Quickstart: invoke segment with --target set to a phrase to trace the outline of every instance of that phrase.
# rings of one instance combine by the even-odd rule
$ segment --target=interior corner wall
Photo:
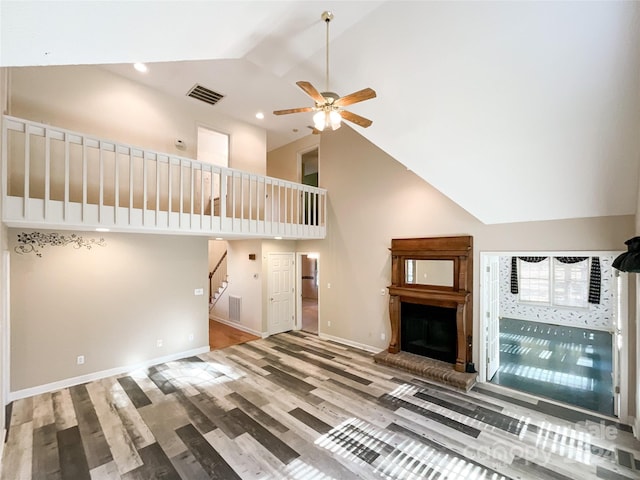
[[[315,135],[311,134],[267,153],[267,175],[273,177],[295,182],[300,182],[301,175],[300,166],[298,159],[298,153],[309,150],[320,145],[320,135]]]
[[[18,240],[18,235],[33,231],[9,229],[9,246],[11,254],[11,392],[116,368],[136,365],[158,358],[208,346],[207,296],[194,296],[194,288],[207,288],[207,239],[202,237],[126,234],[66,231],[60,234],[67,238],[73,233],[84,240],[104,238],[104,246],[83,247],[73,243],[64,246],[50,243],[61,243],[46,235],[57,232],[40,230],[47,240],[43,246],[35,245],[36,252]],[[85,363],[77,366],[76,357],[85,355]],[[157,346],[157,339],[163,339],[162,347]]]
[[[474,236],[474,359],[478,358],[480,286],[479,273],[480,251],[510,251],[617,250],[634,230],[633,216],[589,218],[493,225],[485,225],[345,124],[340,130],[322,134],[320,149],[320,171],[323,187],[328,189],[328,222],[326,239],[311,243],[302,250],[316,249],[320,254],[321,275],[319,297],[321,332],[381,350],[387,347],[390,330],[388,311],[388,295],[380,295],[390,283],[391,258],[388,250],[393,238],[422,237],[467,234]]]
[[[241,298],[240,324],[243,329],[259,336],[263,333],[262,309],[263,285],[261,277],[262,271],[261,240],[230,240],[227,247],[228,255],[228,286],[224,296],[234,295]],[[228,309],[228,298],[222,298],[218,303],[213,313],[223,320],[229,320]],[[249,260],[249,254],[255,254],[255,260]]]
[[[6,328],[8,320],[4,314],[6,306],[5,298],[8,286],[2,275],[0,278],[0,433],[4,430],[6,424],[5,417],[5,406],[7,402],[7,398],[5,398],[5,392],[7,385],[5,385],[5,370],[7,366],[5,362],[6,348],[5,350],[7,329]],[[5,114],[8,110],[9,87],[8,82],[8,68],[0,68],[0,114]],[[7,228],[0,217],[0,275],[5,271],[5,253],[8,249],[7,234]],[[3,212],[2,203],[2,197],[0,194],[0,212]],[[2,152],[2,135],[0,135],[0,152]],[[5,181],[1,177],[0,181]]]
[[[11,115],[153,150],[193,159],[197,159],[197,126],[201,125],[228,134],[230,138],[230,167],[262,175],[266,174],[266,131],[261,128],[239,121],[218,112],[211,106],[190,98],[177,98],[115,74],[98,66],[56,66],[52,67],[17,67],[10,69],[12,86],[11,93]],[[183,150],[176,149],[175,139],[181,139],[187,147]]]

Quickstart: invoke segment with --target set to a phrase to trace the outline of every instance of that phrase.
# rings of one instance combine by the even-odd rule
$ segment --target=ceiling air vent
[[[202,86],[203,85],[196,84],[187,94],[187,96],[200,100],[211,105],[214,105],[225,96],[221,94]]]

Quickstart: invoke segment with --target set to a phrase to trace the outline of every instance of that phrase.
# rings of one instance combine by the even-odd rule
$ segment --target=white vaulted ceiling
[[[628,214],[636,211],[640,150],[640,2],[607,0],[600,2],[513,2],[359,1],[355,2],[267,1],[12,2],[0,1],[0,66],[88,64],[109,64],[106,68],[187,100],[184,93],[197,82],[226,95],[213,109],[267,129],[269,149],[307,135],[310,113],[273,117],[271,110],[312,105],[310,99],[294,85],[297,80],[307,80],[324,91],[325,27],[319,15],[326,9],[336,13],[331,26],[331,89],[342,95],[367,87],[375,89],[379,97],[348,108],[375,121],[369,129],[353,128],[485,223],[495,223]],[[128,64],[135,61],[153,62],[146,76],[139,76]],[[267,116],[261,122],[254,117],[258,109]]]

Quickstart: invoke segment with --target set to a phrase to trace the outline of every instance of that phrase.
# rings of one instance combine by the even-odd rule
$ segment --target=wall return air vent
[[[196,84],[187,94],[187,96],[194,98],[209,104],[214,105],[225,96],[221,94],[202,86],[203,85]]]

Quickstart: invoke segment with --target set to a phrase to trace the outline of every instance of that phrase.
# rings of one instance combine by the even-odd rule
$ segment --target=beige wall
[[[266,130],[236,120],[216,112],[216,108],[192,99],[175,98],[95,66],[63,66],[59,67],[24,67],[11,69],[11,114],[16,116],[159,151],[196,159],[197,125],[202,125],[230,135],[230,167],[264,175],[266,168]],[[186,150],[178,150],[173,143],[178,137],[186,143]]]
[[[571,219],[555,221],[489,225],[483,224],[417,176],[352,130],[344,127],[335,132],[322,135],[320,154],[321,186],[328,189],[328,235],[324,241],[299,242],[298,249],[304,251],[316,250],[320,252],[321,281],[319,294],[320,332],[381,350],[387,347],[390,330],[388,316],[388,296],[380,293],[390,282],[390,259],[388,249],[392,238],[471,234],[474,239],[474,361],[478,362],[479,340],[479,253],[483,251],[504,251],[621,250],[625,240],[634,234],[634,216]],[[633,345],[631,345],[629,387],[631,392],[636,392]],[[486,188],[499,188],[498,184]]]
[[[262,269],[261,252],[261,240],[234,240],[228,242],[228,287],[223,296],[217,303],[211,315],[229,321],[228,304],[228,295],[242,297],[240,326],[257,335],[262,334],[262,286],[261,273]],[[256,260],[249,260],[249,254],[256,254]]]
[[[7,343],[6,334],[6,319],[3,314],[6,304],[4,297],[7,291],[7,286],[5,280],[2,275],[5,267],[4,262],[4,254],[7,250],[7,229],[0,217],[0,433],[5,427],[5,411],[4,406],[7,402],[5,395],[5,370],[7,366],[5,362],[5,355],[8,354],[5,347]],[[5,68],[0,68],[0,113],[3,114],[7,113],[8,107],[8,70]],[[0,135],[0,152],[2,152],[2,135]],[[2,199],[0,196],[0,213],[2,210]],[[5,180],[0,178],[1,182]]]
[[[84,238],[105,238],[106,246],[88,249],[71,246],[46,246],[41,249],[41,258],[32,253],[21,254],[16,251],[18,230],[9,229],[9,244],[11,255],[11,392],[108,369],[133,365],[156,358],[208,346],[207,295],[194,296],[194,288],[207,288],[207,239],[198,237],[76,232]],[[76,365],[77,355],[85,355],[85,365]],[[157,339],[163,339],[163,347],[157,347]],[[74,232],[60,232],[67,236]]]
[[[298,250],[319,250],[321,258],[320,306],[322,314],[321,332],[382,349],[388,345],[389,326],[388,313],[388,297],[380,293],[390,282],[390,258],[388,250],[392,238],[469,234],[474,235],[475,273],[474,317],[477,331],[479,299],[479,251],[538,250],[618,250],[634,230],[633,216],[593,218],[511,224],[485,225],[347,126],[335,132],[322,135],[320,159],[321,186],[328,189],[328,204],[329,218],[327,239],[317,242],[305,242]],[[474,343],[476,357],[478,341]],[[332,323],[331,327],[326,326],[329,319]],[[381,333],[387,336],[381,341]]]
[[[320,135],[309,135],[267,153],[267,175],[274,177],[296,182],[300,182],[300,165],[298,161],[298,154],[319,146],[320,142]]]
[[[469,234],[474,235],[474,291],[475,339],[479,338],[477,330],[479,302],[479,251],[538,250],[619,250],[634,230],[633,216],[574,219],[556,221],[485,225],[347,126],[336,131],[322,135],[320,149],[320,186],[328,189],[328,232],[326,240],[298,242],[297,251],[319,251],[321,276],[320,289],[321,332],[378,349],[387,347],[389,337],[388,296],[380,294],[390,282],[390,258],[388,250],[392,238]],[[298,142],[269,153],[267,171],[270,176],[286,170],[282,164],[296,161],[295,152],[303,148],[304,141]],[[474,344],[474,355],[477,360],[478,340]]]

